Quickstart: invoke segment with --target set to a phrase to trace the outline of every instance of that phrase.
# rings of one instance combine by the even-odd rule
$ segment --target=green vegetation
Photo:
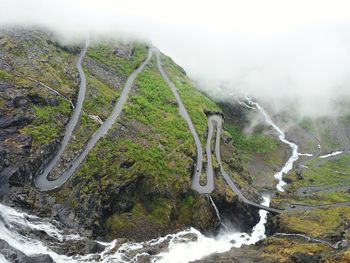
[[[345,124],[346,124],[350,123],[350,114],[345,114],[347,115],[343,115],[340,117],[340,121]]]
[[[0,69],[0,79],[2,80],[9,81],[13,80],[13,75],[11,74],[7,71],[3,69]]]
[[[144,60],[147,54],[147,48],[144,44],[140,43],[133,43],[132,48],[130,50],[130,54],[124,55],[118,55],[117,53],[118,49],[118,45],[108,42],[104,42],[95,45],[89,48],[87,54],[90,57],[111,68],[115,70],[117,74],[127,77],[134,71],[137,66],[141,64]]]
[[[304,196],[298,196],[296,192],[299,187],[316,186],[320,186],[322,191],[323,190],[340,187],[348,184],[349,180],[350,170],[349,163],[350,159],[350,155],[344,155],[330,160],[326,160],[318,166],[312,168],[311,163],[305,164],[311,168],[302,170],[302,179],[297,177],[294,172],[287,175],[290,182],[286,193],[279,193],[273,198],[275,204],[284,205],[292,202],[296,203],[311,204],[330,204],[338,202],[346,202],[350,200],[350,192],[345,190],[338,190],[319,192],[316,191],[310,195]],[[315,160],[311,162],[315,165]]]
[[[171,217],[171,213],[173,208],[173,203],[169,202],[168,198],[162,197],[156,197],[151,199],[150,202],[146,204],[150,213],[147,213],[146,209],[140,205],[135,205],[134,210],[136,215],[144,215],[149,218],[158,223],[161,224],[169,225],[170,223],[169,218]],[[139,210],[143,210],[143,213],[137,213],[137,207]],[[135,210],[136,207],[136,212]]]
[[[350,155],[344,155],[338,157],[334,159],[326,160],[322,160],[325,161],[318,166],[314,167],[310,166],[310,169],[303,169],[302,173],[303,175],[303,180],[299,182],[302,185],[308,185],[312,183],[312,185],[316,185],[331,184],[338,183],[349,179],[350,171],[349,163],[350,159]],[[306,166],[310,165],[307,162]]]
[[[248,153],[264,153],[272,151],[276,149],[278,145],[275,139],[268,135],[264,134],[261,132],[255,132],[250,135],[245,134],[232,124],[225,125],[227,130],[234,139],[234,144],[237,150]]]
[[[324,237],[322,238],[332,237],[337,235],[341,235],[341,232],[344,231],[346,221],[350,220],[350,207],[344,206],[339,206],[326,209],[322,209],[300,210],[282,214],[278,216],[278,225],[284,229],[282,230],[291,233],[304,233],[307,235],[314,237]]]
[[[83,184],[80,193],[82,198],[92,192],[133,181],[142,175],[144,182],[138,186],[149,185],[154,192],[170,191],[175,197],[177,192],[190,185],[190,169],[194,163],[190,156],[194,156],[194,142],[186,123],[180,115],[172,94],[169,88],[155,67],[155,62],[153,59],[151,63],[137,78],[135,84],[135,89],[130,96],[130,100],[124,108],[124,113],[118,121],[128,128],[128,132],[123,132],[121,124],[116,123],[107,135],[100,140],[88,156],[86,162],[74,177],[80,178],[78,182]],[[174,205],[169,198],[159,197],[140,202],[135,196],[135,204],[141,203],[145,206],[135,205],[132,211],[132,215],[120,214],[115,214],[110,217],[108,224],[114,231],[124,224],[126,219],[132,217],[142,217],[162,225],[170,223],[168,216]],[[187,208],[189,203],[194,201],[188,198],[185,203],[176,202],[179,210]],[[122,164],[126,162],[133,163],[125,169]],[[89,185],[82,183],[88,181]],[[96,175],[100,177],[96,181]],[[169,188],[173,190],[165,190]]]
[[[289,151],[289,147],[279,141],[277,137],[269,133],[265,126],[261,124],[255,126],[252,132],[248,134],[244,131],[244,127],[249,127],[249,117],[245,115],[246,113],[242,112],[240,116],[232,115],[232,110],[235,109],[225,105],[221,105],[226,116],[230,116],[225,119],[225,128],[229,134],[233,139],[233,144],[237,151],[238,157],[233,156],[232,160],[237,164],[233,167],[243,167],[240,169],[235,169],[238,171],[243,170],[235,178],[236,182],[243,181],[240,185],[244,185],[244,181],[249,182],[248,189],[252,186],[259,188],[274,187],[276,183],[273,174],[283,165],[286,152]]]
[[[321,142],[321,144],[324,150],[333,150],[337,148],[342,147],[341,146],[337,138],[332,134],[331,129],[332,128],[334,128],[334,123],[331,118],[327,117],[322,117],[314,119],[307,118],[303,119],[300,123],[300,126],[315,135]]]
[[[138,229],[140,222],[151,222],[159,227],[171,227],[177,225],[188,225],[200,218],[199,222],[203,224],[210,219],[205,213],[212,211],[203,209],[206,203],[199,200],[190,189],[191,179],[191,171],[195,154],[195,147],[193,139],[186,123],[178,112],[178,106],[170,89],[158,71],[153,57],[148,66],[138,76],[136,80],[128,102],[124,107],[122,114],[107,135],[98,142],[89,154],[86,161],[72,179],[79,190],[79,200],[88,200],[90,193],[103,191],[108,193],[109,199],[114,195],[107,190],[128,185],[136,185],[135,193],[131,195],[133,205],[131,211],[117,211],[111,214],[106,222],[114,235],[128,235],[122,229]],[[200,105],[199,110],[192,109],[198,104],[191,104],[188,108],[192,111],[201,111],[205,105]],[[202,208],[201,213],[197,214],[191,213],[192,209],[197,206]],[[205,131],[207,126],[204,112],[205,122]],[[70,198],[75,198],[73,192]],[[62,195],[58,192],[58,196]]]
[[[326,263],[335,263],[333,262],[342,263],[346,263],[350,262],[350,250],[348,249],[346,250],[341,251],[335,255],[333,255],[326,257],[325,262]]]
[[[69,102],[65,100],[60,98],[57,106],[49,106],[51,105],[43,106],[33,105],[34,112],[36,116],[32,123],[22,129],[26,134],[30,134],[33,138],[33,144],[36,146],[49,143],[53,140],[59,137],[62,131],[64,126],[64,122],[69,116],[71,111]]]
[[[30,190],[33,197],[28,202],[35,207],[44,204],[46,210],[46,198],[50,199],[50,204],[58,203],[75,209],[77,217],[93,231],[99,232],[101,228],[109,227],[113,237],[122,236],[125,230],[132,229],[138,231],[145,226],[156,226],[162,230],[151,234],[157,235],[173,229],[191,225],[205,230],[214,223],[213,209],[206,198],[195,193],[191,188],[191,175],[196,154],[194,140],[186,122],[179,113],[178,106],[173,94],[157,69],[154,57],[145,70],[139,74],[121,115],[104,137],[96,144],[78,170],[66,184],[58,189],[44,194],[34,194],[35,189]],[[26,91],[26,96],[36,95],[27,114],[33,115],[33,122],[20,130],[34,138],[31,157],[37,158],[44,145],[57,143],[71,114],[70,101],[75,99],[79,81],[75,63],[77,54],[52,43],[44,36],[31,34],[20,34],[20,40],[8,38],[9,42],[18,41],[22,44],[5,50],[9,55],[8,63],[16,69],[13,75],[26,81],[20,88]],[[107,118],[118,99],[120,90],[113,87],[119,87],[137,66],[146,59],[147,49],[144,44],[125,45],[118,43],[102,43],[89,48],[84,69],[87,76],[88,88],[82,116],[66,150],[51,176],[55,176],[68,166],[99,126],[89,115],[97,115],[103,119]],[[178,87],[181,96],[192,118],[203,143],[206,139],[207,123],[206,112],[221,112],[217,105],[196,89],[193,84],[169,58],[164,58],[169,76]],[[68,100],[54,94],[36,81],[41,81],[65,96]],[[218,183],[232,198],[234,197],[220,178]],[[19,83],[8,74],[0,72],[3,79]],[[19,47],[23,48],[20,53],[12,52]],[[232,144],[226,154],[231,156]],[[226,146],[230,143],[224,142]]]
[[[207,117],[205,112],[221,112],[218,106],[211,100],[203,94],[197,89],[196,89],[194,84],[184,73],[183,69],[174,63],[171,58],[162,54],[161,59],[165,69],[169,77],[176,86],[183,102],[194,124],[202,142],[204,144],[206,140],[207,122]]]
[[[120,233],[128,229],[130,230],[136,227],[136,224],[131,220],[132,214],[130,213],[123,213],[125,214],[118,215],[114,215],[110,217],[107,221],[107,225],[109,226],[110,230],[112,233],[109,234],[112,236],[116,236],[120,235]]]
[[[74,152],[82,149],[84,144],[89,140],[94,132],[98,129],[99,125],[97,122],[88,117],[86,113],[83,113],[81,116],[80,122],[74,134],[74,136],[67,147],[66,151],[72,151]]]
[[[105,120],[110,114],[115,105],[116,102],[119,97],[119,92],[115,89],[107,85],[92,75],[88,74],[87,79],[88,84],[86,97],[84,103],[84,111],[89,114],[96,115]]]
[[[108,176],[101,182],[109,183],[113,183],[113,177],[122,172],[124,178],[132,178],[132,174],[139,173],[152,176],[152,182],[171,182],[177,185],[182,185],[182,180],[189,181],[188,165],[193,161],[188,157],[184,158],[186,152],[194,152],[194,145],[192,137],[185,122],[178,113],[177,105],[168,103],[172,95],[163,79],[152,65],[152,69],[148,68],[138,76],[136,82],[137,92],[131,95],[129,104],[125,106],[124,110],[125,114],[119,122],[129,126],[133,132],[128,134],[119,134],[124,137],[118,139],[114,136],[102,138],[98,144],[89,155],[87,162],[82,168],[84,177],[91,177],[97,170],[102,171]],[[128,169],[119,168],[122,160],[134,160],[135,164]],[[112,129],[116,131],[121,128],[117,123]],[[98,158],[103,151],[104,159]],[[110,134],[116,134],[111,130]]]
[[[100,76],[98,77],[93,74],[91,68],[87,67],[87,69],[84,69],[87,80],[87,89],[83,107],[83,112],[69,144],[64,152],[61,160],[74,158],[77,152],[81,151],[90,138],[100,125],[99,123],[92,119],[93,115],[99,117],[103,121],[107,119],[116,104],[119,97],[119,91],[115,87],[111,86]],[[53,169],[53,174],[60,174],[59,165]],[[136,44],[135,46],[142,48],[141,45]],[[122,78],[122,75],[118,76]],[[131,60],[135,58],[131,58]]]
[[[308,242],[305,240],[297,238],[279,237],[271,237],[263,241],[262,245],[264,246],[259,250],[259,254],[269,262],[293,262],[289,260],[294,253],[303,253],[310,256],[316,255],[322,253],[329,253],[333,250],[325,244],[316,243]]]
[[[77,72],[75,66],[76,54],[72,54],[65,51],[64,50],[48,44],[47,40],[43,35],[34,33],[25,33],[20,36],[14,36],[10,35],[2,38],[0,42],[7,53],[7,60],[10,64],[15,66],[16,75],[20,76],[26,79],[29,77],[33,79],[44,83],[68,97],[73,98],[74,97],[77,84],[75,78]],[[15,83],[18,83],[18,76]]]

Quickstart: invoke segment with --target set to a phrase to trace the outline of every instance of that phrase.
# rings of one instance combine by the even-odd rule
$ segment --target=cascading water
[[[5,263],[10,263],[1,253],[0,256],[0,262]]]
[[[197,236],[197,240],[184,243],[170,242],[168,252],[160,254],[161,258],[159,260],[155,260],[152,262],[167,263],[172,263],[187,262],[200,259],[213,253],[220,253],[225,252],[234,247],[240,247],[243,245],[249,245],[254,244],[265,237],[265,224],[267,220],[267,216],[268,212],[264,210],[259,211],[260,218],[259,222],[254,227],[251,234],[232,230],[229,232],[224,232],[213,238],[209,237],[206,237],[196,230],[191,228],[191,232]],[[269,206],[270,198],[264,195],[262,205]]]
[[[90,254],[83,256],[74,256],[70,257],[61,255],[54,251],[54,247],[73,239],[77,240],[82,238],[78,235],[64,235],[62,231],[52,224],[35,216],[19,212],[9,207],[0,204],[0,238],[6,241],[14,248],[21,251],[28,256],[39,254],[47,254],[51,256],[55,262],[62,263],[74,263],[101,262],[105,263],[120,262],[137,262],[141,258],[146,258],[155,262],[187,262],[201,258],[215,252],[224,252],[228,250],[232,247],[239,247],[244,244],[248,245],[253,244],[265,237],[265,225],[268,211],[263,210],[259,210],[260,220],[253,229],[251,234],[234,231],[226,231],[213,238],[204,236],[197,230],[193,228],[152,240],[144,242],[131,242],[120,244],[115,240],[109,243],[99,243],[105,246],[105,250],[98,254]],[[41,240],[41,235],[30,237],[23,235],[36,231],[43,232],[47,235]],[[148,251],[156,251],[160,248],[167,248],[167,250],[151,256]],[[264,201],[262,204],[268,206],[270,201],[269,197],[264,197]],[[54,241],[44,242],[51,238]],[[49,248],[51,244],[53,248]]]
[[[217,217],[218,218],[221,225],[227,230],[229,229],[224,223],[221,218],[219,211],[216,205],[215,204],[215,203],[211,196],[209,194],[209,198],[214,209],[216,213]]]
[[[286,184],[283,180],[283,175],[288,173],[293,167],[294,162],[298,160],[299,155],[298,150],[298,146],[290,141],[286,140],[285,135],[285,133],[273,122],[271,118],[264,109],[258,103],[253,101],[248,97],[246,96],[247,101],[250,105],[254,105],[259,112],[264,116],[265,122],[273,128],[278,134],[279,140],[288,145],[289,145],[292,150],[292,155],[285,164],[281,170],[274,175],[274,177],[278,180],[278,184],[276,186],[277,190],[283,192],[284,192],[283,186],[287,185]]]
[[[37,254],[48,254],[57,262],[74,262],[64,255],[59,255],[46,246],[38,239],[28,237],[25,233],[36,231],[40,231],[45,232],[47,236],[52,238],[60,242],[77,237],[75,236],[65,236],[53,225],[44,221],[37,217],[25,213],[21,213],[12,208],[0,204],[0,238],[5,241],[11,246],[29,256]]]
[[[0,204],[0,238],[6,241],[13,247],[21,251],[28,256],[36,254],[47,254],[51,256],[55,262],[62,263],[81,263],[100,262],[104,263],[121,262],[129,262],[150,261],[156,263],[182,263],[200,259],[213,253],[221,253],[227,251],[233,247],[239,247],[254,244],[265,237],[265,226],[268,212],[264,210],[259,211],[260,218],[259,222],[255,225],[250,233],[244,233],[230,229],[221,232],[215,237],[206,237],[197,230],[192,228],[157,239],[143,242],[129,242],[121,244],[116,240],[109,243],[98,242],[104,246],[104,250],[100,253],[69,257],[55,252],[55,248],[71,240],[84,240],[78,235],[66,235],[56,226],[38,217],[16,211],[12,208]],[[280,172],[276,173],[275,177],[280,179],[276,189],[282,190],[282,174],[289,171],[298,157],[297,146],[285,139],[285,135],[279,127],[278,128],[261,106],[254,102],[249,102],[249,104],[254,105],[265,117],[266,122],[272,126],[279,134],[279,139],[290,146],[293,150],[293,154],[286,163]],[[263,200],[262,205],[269,206],[270,202],[270,196],[263,196]],[[213,200],[209,197],[220,221],[221,220],[219,212]],[[7,262],[6,258],[0,254],[0,262]],[[35,235],[36,231],[42,233],[39,235]],[[50,242],[46,241],[51,238]],[[45,237],[41,236],[45,233]]]
[[[220,216],[219,211],[215,204],[215,203],[210,195],[209,194],[209,198],[214,209],[216,213],[217,217],[221,223],[221,221],[222,221]]]
[[[343,151],[334,151],[336,152],[332,152],[328,154],[319,156],[320,158],[324,159],[336,156],[343,153]]]

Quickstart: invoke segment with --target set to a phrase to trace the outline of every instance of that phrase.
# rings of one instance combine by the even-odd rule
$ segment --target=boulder
[[[11,246],[4,240],[0,240],[0,254],[2,254],[7,261],[11,262],[32,263],[52,263],[54,262],[51,256],[47,255],[41,254],[30,256],[25,255],[24,253],[16,249]]]

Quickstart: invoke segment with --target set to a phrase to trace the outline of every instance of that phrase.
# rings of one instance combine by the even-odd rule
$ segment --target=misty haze
[[[350,262],[350,15],[350,3],[344,0],[304,1],[251,0],[185,1],[42,0],[0,0],[0,263],[15,262],[163,262],[167,263],[208,262]]]

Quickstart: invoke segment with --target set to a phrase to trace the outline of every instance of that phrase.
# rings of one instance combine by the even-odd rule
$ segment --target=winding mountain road
[[[160,57],[160,51],[155,48],[157,57],[157,65],[160,72],[164,79],[167,83],[171,90],[178,104],[180,114],[186,122],[192,134],[195,141],[197,153],[195,168],[193,175],[192,182],[192,188],[198,192],[202,194],[209,194],[215,189],[214,180],[214,174],[212,166],[211,157],[210,144],[210,140],[207,141],[206,148],[207,160],[208,162],[206,174],[206,184],[201,186],[200,181],[200,177],[202,173],[203,159],[203,150],[202,145],[197,132],[189,115],[183,103],[175,85],[169,78],[163,68],[162,63]]]
[[[69,169],[65,171],[55,180],[49,180],[48,175],[53,168],[54,167],[68,142],[72,132],[79,117],[84,99],[84,96],[78,96],[77,105],[72,117],[72,119],[75,118],[73,128],[68,124],[66,135],[67,139],[62,142],[63,148],[61,147],[59,151],[60,155],[56,154],[54,158],[55,163],[51,162],[44,168],[44,172],[40,174],[34,179],[34,183],[38,190],[43,191],[47,191],[55,189],[63,185],[73,174],[81,164],[94,146],[98,142],[100,138],[106,134],[121,113],[123,106],[127,100],[133,83],[137,75],[142,71],[149,61],[153,53],[152,49],[149,49],[148,55],[146,59],[128,78],[118,101],[110,115],[94,134],[87,144],[82,152],[73,162]],[[77,65],[82,80],[80,89],[86,90],[86,80],[81,65],[82,60],[86,52],[87,46],[86,44],[84,51],[80,55]]]
[[[51,171],[56,166],[58,162],[69,142],[73,132],[76,126],[81,114],[85,97],[86,91],[86,77],[83,70],[82,65],[83,60],[86,54],[88,46],[88,41],[86,41],[85,45],[78,58],[76,64],[79,73],[80,79],[79,92],[78,90],[77,102],[74,108],[73,113],[67,125],[64,137],[58,150],[55,155],[51,158],[47,164],[45,164],[44,168],[40,169],[40,174],[35,178],[34,183],[37,188],[42,190],[46,190],[45,186],[50,185],[48,180],[46,179]],[[51,182],[55,182],[59,185],[60,177],[59,179]]]
[[[214,114],[208,117],[208,132],[205,150],[207,158],[206,177],[206,185],[200,184],[200,177],[202,173],[203,161],[203,148],[197,132],[193,123],[183,103],[175,85],[169,78],[162,65],[159,50],[153,47],[149,49],[147,58],[129,77],[126,82],[118,101],[110,115],[102,124],[93,135],[81,153],[72,163],[70,167],[66,170],[55,180],[49,180],[48,175],[56,165],[69,142],[73,131],[79,119],[81,114],[86,91],[86,78],[82,66],[82,62],[87,50],[88,42],[86,44],[79,56],[76,64],[81,80],[78,94],[77,103],[70,120],[67,126],[65,134],[60,147],[58,151],[48,163],[34,179],[34,183],[39,191],[49,191],[60,187],[70,178],[79,167],[100,138],[104,136],[112,126],[120,114],[124,105],[126,102],[133,83],[138,74],[143,70],[150,60],[154,51],[156,52],[157,64],[159,71],[171,90],[177,102],[180,114],[186,122],[193,136],[196,145],[197,153],[195,168],[192,180],[192,188],[200,194],[209,194],[213,192],[215,188],[214,179],[214,170],[212,166],[212,156],[211,143],[214,132],[214,127],[216,127],[215,156],[219,164],[221,174],[234,193],[238,196],[241,201],[248,205],[274,213],[279,213],[291,210],[342,205],[350,203],[341,203],[328,205],[312,206],[297,204],[291,204],[290,208],[282,209],[278,209],[265,206],[247,199],[243,194],[230,175],[224,169],[221,159],[220,150],[221,134],[223,126],[223,120],[222,116],[218,114]],[[289,159],[293,159],[298,147],[293,144],[286,141],[293,149],[293,156]],[[280,139],[284,139],[284,136],[277,126],[273,127],[280,132]],[[275,124],[271,121],[274,126]]]
[[[282,212],[282,210],[269,207],[260,204],[255,202],[251,201],[245,197],[232,178],[224,169],[221,159],[220,150],[221,134],[222,130],[223,122],[222,116],[218,115],[212,115],[208,117],[208,140],[211,140],[212,135],[214,130],[213,126],[216,125],[216,129],[215,150],[215,156],[218,162],[220,167],[220,171],[227,184],[228,184],[234,193],[238,195],[239,199],[245,203],[245,204],[274,213],[278,213]]]
[[[215,189],[214,180],[214,171],[212,166],[211,153],[211,142],[214,131],[214,122],[216,125],[217,133],[216,131],[215,150],[215,156],[220,166],[220,172],[233,191],[246,204],[275,213],[280,213],[282,210],[267,207],[249,200],[244,196],[231,177],[224,169],[222,164],[220,152],[220,145],[222,126],[222,117],[219,115],[212,115],[208,117],[208,132],[206,145],[207,165],[207,170],[206,175],[207,180],[205,185],[200,185],[200,176],[201,176],[203,157],[202,159],[203,152],[202,145],[199,138],[192,121],[177,91],[177,89],[173,82],[170,80],[162,66],[159,50],[156,50],[158,68],[161,74],[171,89],[179,106],[180,113],[187,123],[194,138],[197,149],[197,156],[196,165],[192,180],[192,188],[201,194],[210,194]]]
[[[296,189],[296,192],[298,196],[308,196],[319,193],[324,193],[337,191],[344,190],[348,190],[350,189],[349,180],[345,180],[347,181],[340,181],[339,183],[335,183],[326,185],[312,186],[306,186],[300,187]],[[340,187],[340,184],[344,184],[346,185],[341,185]],[[334,186],[334,185],[338,185],[339,186]]]

